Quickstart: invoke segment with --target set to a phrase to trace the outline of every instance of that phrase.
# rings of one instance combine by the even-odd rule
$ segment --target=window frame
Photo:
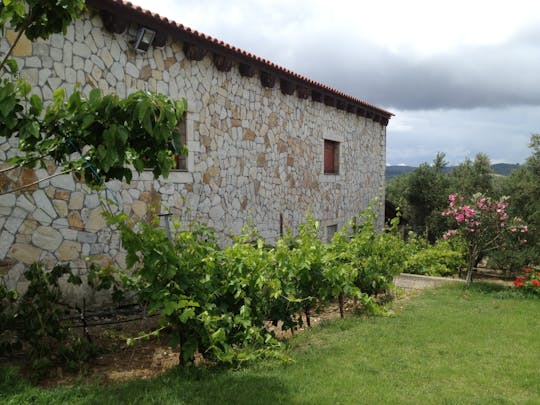
[[[340,175],[340,148],[341,142],[332,139],[324,138],[323,143],[323,175]]]
[[[186,170],[171,169],[167,178],[159,177],[159,180],[164,183],[189,184],[194,182],[193,174],[195,170],[195,156],[200,150],[200,145],[198,137],[194,132],[195,123],[192,118],[197,115],[193,111],[188,108],[183,117],[183,122],[185,122],[186,136],[186,145],[188,149],[188,154],[186,157]],[[154,180],[152,168],[146,168],[139,174],[134,172],[133,180],[149,181]]]
[[[171,169],[171,171],[180,172],[188,172],[188,165],[189,147],[188,150],[188,155],[182,155],[174,151],[172,152],[174,153],[175,167]],[[187,117],[188,113],[186,111],[182,119],[178,125],[179,139],[179,143],[180,147],[187,147],[188,143],[187,130]]]
[[[327,243],[331,243],[332,241],[332,239],[335,233],[339,230],[338,223],[333,223],[326,225],[326,241]]]

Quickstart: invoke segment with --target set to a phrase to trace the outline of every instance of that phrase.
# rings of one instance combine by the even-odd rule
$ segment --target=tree
[[[456,194],[449,194],[449,208],[442,213],[442,216],[453,218],[456,228],[447,232],[444,236],[445,240],[457,236],[461,237],[467,244],[467,284],[472,283],[472,273],[479,260],[485,255],[492,251],[505,248],[509,237],[522,243],[526,243],[525,235],[529,229],[520,218],[509,218],[507,212],[508,202],[506,198],[496,201],[478,192],[467,200]]]
[[[502,181],[502,192],[510,197],[514,203],[509,210],[510,214],[522,217],[528,224],[530,228],[527,253],[523,259],[523,261],[531,263],[536,263],[540,262],[540,157],[540,134],[532,134],[529,146],[532,150],[532,154],[523,165],[513,171],[507,178]]]
[[[409,223],[413,228],[416,233],[422,234],[432,242],[440,236],[444,229],[444,222],[438,214],[445,207],[445,195],[447,194],[448,184],[447,176],[442,171],[446,164],[443,153],[438,153],[432,166],[425,163],[421,165],[410,174],[407,180],[407,187],[404,192],[404,196],[407,202],[410,212]]]
[[[462,163],[453,169],[449,177],[451,193],[458,193],[464,197],[469,198],[476,193],[483,193],[492,197],[494,188],[493,185],[493,171],[491,167],[491,163],[489,158],[486,154],[478,153],[473,161],[467,159]]]
[[[440,172],[445,169],[448,165],[448,163],[445,159],[446,155],[444,152],[438,152],[433,162],[433,168]]]
[[[185,100],[171,100],[164,96],[149,92],[139,91],[122,100],[116,95],[103,95],[96,88],[86,97],[77,89],[67,98],[63,89],[56,90],[52,100],[42,100],[40,96],[31,93],[31,85],[18,75],[17,62],[9,57],[23,34],[31,40],[48,38],[51,34],[65,31],[68,25],[84,11],[84,0],[4,0],[0,9],[0,29],[4,30],[8,26],[18,32],[10,50],[0,62],[0,135],[7,138],[18,136],[21,155],[11,160],[15,167],[45,165],[46,159],[53,159],[65,172],[74,171],[88,184],[99,186],[107,179],[132,180],[132,167],[140,173],[145,167],[153,167],[154,176],[167,176],[174,163],[171,148],[184,155],[186,151],[178,143],[178,123],[182,119],[186,106]],[[72,157],[76,151],[79,155],[78,160]]]

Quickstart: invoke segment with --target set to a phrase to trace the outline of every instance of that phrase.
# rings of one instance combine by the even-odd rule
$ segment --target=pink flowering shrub
[[[518,276],[513,283],[515,287],[526,292],[540,295],[540,271],[530,268],[526,268],[522,276]]]
[[[450,218],[455,222],[455,228],[448,231],[443,235],[444,240],[454,237],[461,237],[467,245],[467,282],[471,283],[473,270],[479,260],[493,250],[506,248],[510,241],[516,241],[520,244],[526,243],[527,226],[520,218],[509,218],[506,210],[508,206],[508,198],[504,197],[500,200],[494,200],[479,193],[477,193],[468,201],[456,194],[449,194],[449,208],[441,214]]]

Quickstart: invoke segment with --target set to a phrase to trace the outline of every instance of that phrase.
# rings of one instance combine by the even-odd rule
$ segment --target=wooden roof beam
[[[262,71],[260,72],[260,76],[261,84],[264,86],[262,87],[273,88],[275,85],[276,80],[275,76],[270,73],[266,71]]]
[[[246,77],[252,77],[255,75],[256,71],[255,67],[253,65],[244,63],[240,63],[238,68],[241,75],[241,76]]]
[[[196,45],[185,42],[184,45],[184,52],[186,56],[187,59],[197,61],[201,61],[204,57],[206,54],[206,50]]]
[[[280,78],[280,88],[281,92],[285,95],[291,95],[293,94],[295,90],[295,86],[292,82],[282,78],[281,80]]]
[[[214,54],[213,59],[214,64],[218,70],[223,72],[227,72],[231,71],[233,62],[232,59],[222,55]]]

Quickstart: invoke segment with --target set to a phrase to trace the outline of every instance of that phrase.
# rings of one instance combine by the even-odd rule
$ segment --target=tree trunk
[[[475,254],[470,252],[468,260],[467,272],[466,281],[467,286],[470,286],[473,280],[473,271],[475,266],[476,260],[477,259]]]
[[[306,308],[305,306],[305,310],[306,322],[308,327],[311,327],[310,313],[310,309],[308,305]]]
[[[342,292],[338,297],[339,304],[340,316],[342,320],[344,317],[344,296]]]
[[[186,365],[186,360],[184,354],[183,356],[183,352],[185,341],[186,340],[184,335],[182,331],[180,329],[179,334],[179,342],[180,346],[179,357],[179,364],[182,368],[183,367]]]
[[[468,270],[467,271],[466,283],[468,287],[469,286],[472,284],[473,276],[473,267],[469,266]]]

